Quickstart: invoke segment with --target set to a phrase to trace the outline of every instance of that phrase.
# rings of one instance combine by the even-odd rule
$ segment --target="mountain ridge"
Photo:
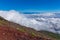
[[[6,20],[3,17],[0,17],[0,29],[1,31],[0,32],[2,33],[2,35],[0,34],[1,36],[0,37],[1,40],[10,40],[11,39],[11,40],[57,40],[55,38],[50,37],[44,34],[45,33],[37,32],[37,31],[31,28],[28,28],[29,27],[21,26],[21,25],[12,22],[10,22]],[[18,37],[15,39],[15,38],[9,38],[9,37],[14,37],[13,35],[15,34],[15,37]],[[6,37],[6,39],[4,38],[5,36],[8,35],[8,38]],[[5,33],[2,33],[2,32],[5,32]],[[10,32],[11,34],[9,35]],[[19,37],[18,35],[20,35]],[[5,35],[5,34],[7,34]],[[4,37],[3,36],[4,35]],[[6,33],[7,32],[7,33]],[[12,32],[12,33],[11,32]],[[16,33],[16,34],[15,33]],[[13,35],[12,34],[13,34]],[[2,37],[3,37],[3,38]],[[3,39],[4,38],[4,39]],[[9,39],[8,38],[9,38]]]

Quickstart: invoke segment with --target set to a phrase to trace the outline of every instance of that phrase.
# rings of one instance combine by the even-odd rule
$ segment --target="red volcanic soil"
[[[14,28],[2,26],[0,26],[0,40],[50,40],[52,39],[47,39],[40,37],[33,37],[27,33],[26,32],[22,32]]]

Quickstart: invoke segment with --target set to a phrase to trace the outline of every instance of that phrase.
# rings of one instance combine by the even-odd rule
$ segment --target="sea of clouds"
[[[27,27],[33,28],[38,31],[40,30],[44,30],[49,31],[56,33],[56,32],[59,33],[60,33],[60,13],[49,13],[51,12],[42,13],[36,14],[38,13],[34,14],[33,13],[31,14],[24,14],[23,12],[19,12],[14,10],[6,11],[2,11],[1,9],[0,13],[0,17],[1,16],[7,20],[10,21],[14,22]]]

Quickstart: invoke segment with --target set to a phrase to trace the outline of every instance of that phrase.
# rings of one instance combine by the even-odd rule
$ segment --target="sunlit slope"
[[[13,39],[13,40],[24,40],[25,39],[25,40],[58,40],[59,38],[58,37],[60,37],[60,36],[55,36],[55,35],[57,35],[57,34],[54,34],[50,36],[50,34],[53,34],[48,32],[45,33],[45,32],[38,32],[35,30],[31,28],[25,27],[25,26],[21,26],[21,25],[12,22],[10,22],[1,17],[0,17],[0,29],[2,31],[3,30],[4,32],[6,32],[5,30],[9,31],[7,33],[9,37],[14,37],[15,32],[17,35],[20,35],[20,36],[17,36],[15,35],[15,37],[19,37],[15,39],[15,38],[14,39],[13,38],[6,39],[7,40]],[[13,34],[13,36],[10,36],[11,34]],[[5,40],[4,38],[0,40]],[[9,33],[12,33],[9,35]],[[46,33],[48,33],[46,34]],[[18,34],[19,33],[19,34]],[[1,35],[1,34],[0,34]],[[21,34],[21,35],[20,34]],[[3,36],[3,35],[2,35]],[[6,36],[6,35],[5,35]],[[54,36],[54,37],[53,37]],[[2,38],[2,37],[1,37]],[[57,37],[57,38],[56,37]]]

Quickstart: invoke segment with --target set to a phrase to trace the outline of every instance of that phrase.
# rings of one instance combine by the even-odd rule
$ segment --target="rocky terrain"
[[[0,18],[0,40],[58,40],[56,38],[49,36],[47,35],[49,34],[45,34],[41,32],[39,32],[31,28],[28,28],[15,23],[11,22],[8,21],[1,17]]]

